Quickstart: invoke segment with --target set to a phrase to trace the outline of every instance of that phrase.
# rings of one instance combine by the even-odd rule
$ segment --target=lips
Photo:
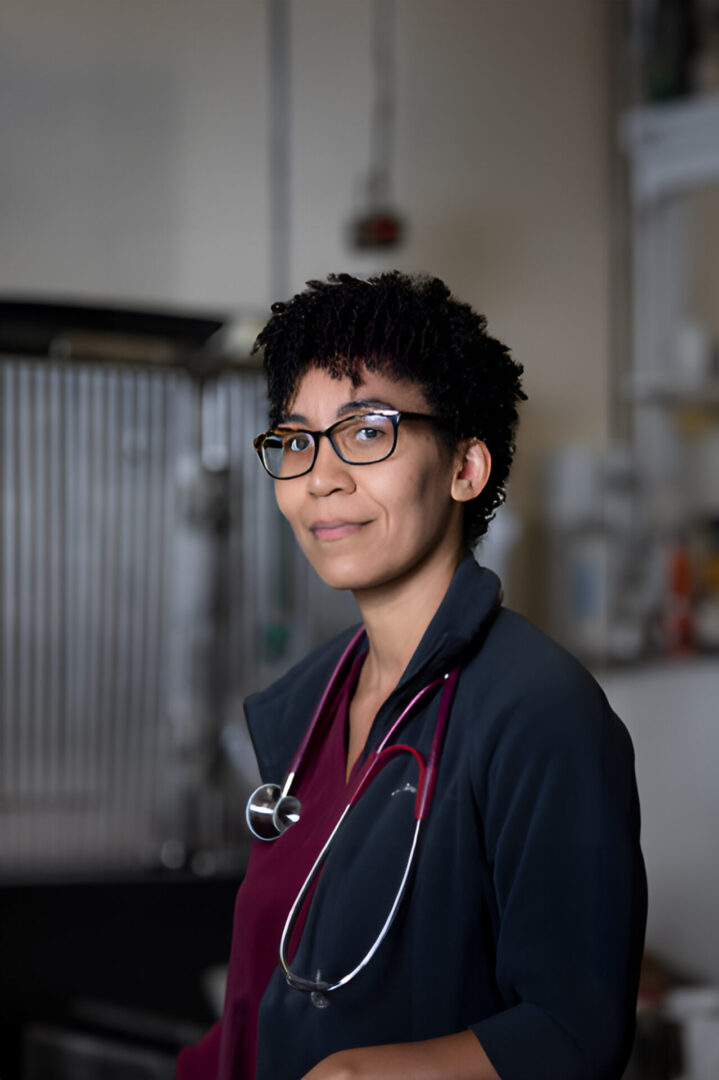
[[[354,522],[342,520],[315,521],[310,527],[310,530],[317,539],[324,540],[334,540],[355,534],[370,522]]]

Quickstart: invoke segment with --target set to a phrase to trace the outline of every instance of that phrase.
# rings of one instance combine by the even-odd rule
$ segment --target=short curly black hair
[[[515,450],[518,400],[527,400],[521,386],[522,366],[511,358],[507,347],[486,332],[486,318],[452,296],[444,281],[427,275],[410,275],[394,270],[363,280],[347,274],[329,274],[326,281],[310,280],[306,289],[288,301],[272,304],[272,316],[257,338],[252,352],[262,349],[268,388],[271,426],[278,424],[286,413],[299,379],[311,367],[326,369],[334,378],[348,376],[356,387],[362,380],[363,369],[379,370],[393,378],[409,379],[419,385],[434,413],[448,421],[450,446],[470,436],[484,440],[491,454],[492,468],[488,483],[478,497],[465,505],[464,540],[470,548],[484,535],[496,509],[506,498],[505,486]]]

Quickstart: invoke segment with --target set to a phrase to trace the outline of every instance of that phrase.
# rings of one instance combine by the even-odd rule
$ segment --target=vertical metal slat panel
[[[251,754],[242,731],[241,699],[280,672],[309,643],[304,633],[317,622],[321,598],[302,559],[290,555],[288,577],[279,584],[280,522],[272,488],[251,449],[251,439],[266,421],[265,385],[258,373],[228,373],[204,388],[187,373],[89,364],[37,363],[0,357],[0,480],[2,484],[0,543],[0,873],[119,869],[157,861],[165,841],[185,840],[212,848],[235,847],[243,840],[242,815],[237,785],[221,786],[212,775],[213,747],[221,733],[236,724],[252,772]],[[229,527],[222,535],[212,531],[212,499],[226,496]],[[226,598],[216,609],[218,583]]]
[[[0,361],[0,508],[0,873],[130,865],[156,859],[162,833],[157,813],[159,767],[167,740],[165,643],[168,582],[166,544],[173,531],[166,519],[175,512],[171,480],[175,450],[172,417],[181,381],[175,374],[8,360]]]

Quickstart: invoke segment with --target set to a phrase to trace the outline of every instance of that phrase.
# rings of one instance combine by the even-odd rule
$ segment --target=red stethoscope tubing
[[[414,695],[363,767],[347,806],[354,805],[366,789],[372,779],[388,761],[400,752],[410,752],[417,760],[419,774],[415,804],[415,819],[420,820],[426,816],[432,800],[441,753],[453,697],[460,669],[456,667],[451,672],[432,681]],[[388,742],[407,716],[425,695],[444,683],[445,687],[440,703],[438,717],[429,757],[426,763],[416,749],[404,744],[397,744],[387,747]],[[352,637],[342,654],[324,691],[313,717],[296,750],[286,776],[294,781],[322,723],[330,720],[334,710],[328,706],[337,687],[338,679],[355,647],[364,634],[364,627],[360,627]],[[288,787],[286,780],[282,793],[287,795]]]
[[[432,801],[440,758],[453,697],[461,668],[456,667],[449,673],[431,682],[414,696],[391,727],[378,747],[364,764],[349,800],[307,876],[288,914],[281,937],[279,949],[280,964],[289,986],[299,991],[310,991],[314,1004],[323,1007],[327,1004],[327,993],[345,985],[367,966],[383,942],[392,924],[404,894],[417,848],[419,832]],[[399,886],[390,910],[378,936],[368,951],[356,966],[342,977],[330,982],[323,980],[319,973],[315,979],[306,979],[290,970],[287,948],[294,932],[299,914],[321,871],[338,830],[352,807],[366,790],[370,782],[388,762],[403,753],[410,753],[416,760],[419,772],[414,808],[415,824],[412,843]],[[386,744],[403,720],[425,695],[442,684],[443,688],[430,754],[426,763],[418,751],[407,744]],[[305,750],[309,747],[311,737],[322,712],[318,709],[307,737],[303,742]],[[340,671],[349,652],[348,647],[330,682],[330,687]],[[321,702],[322,710],[329,698],[329,686]],[[299,753],[292,762],[295,767],[300,766],[302,757]],[[351,646],[359,639],[356,634]]]
[[[338,678],[354,648],[365,632],[363,625],[353,636],[340,658],[330,679],[327,684],[313,717],[302,738],[296,750],[289,767],[288,774],[293,776],[297,774],[321,721],[328,719],[332,714],[332,710],[327,707],[329,701],[337,686]]]
[[[348,804],[354,805],[366,789],[374,775],[390,760],[400,753],[408,752],[414,756],[417,762],[419,773],[415,803],[414,816],[416,820],[423,820],[429,811],[435,787],[439,763],[453,697],[460,670],[458,666],[448,674],[433,681],[416,694],[402,712],[364,766]],[[444,683],[430,754],[426,763],[416,749],[406,744],[393,744],[387,748],[387,743],[407,715],[424,696]]]

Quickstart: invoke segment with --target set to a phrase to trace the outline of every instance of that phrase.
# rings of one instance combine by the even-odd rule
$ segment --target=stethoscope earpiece
[[[292,795],[283,795],[281,786],[274,784],[262,784],[251,795],[246,806],[246,820],[250,830],[256,838],[266,841],[274,840],[288,828],[299,820],[301,807],[300,801]]]

